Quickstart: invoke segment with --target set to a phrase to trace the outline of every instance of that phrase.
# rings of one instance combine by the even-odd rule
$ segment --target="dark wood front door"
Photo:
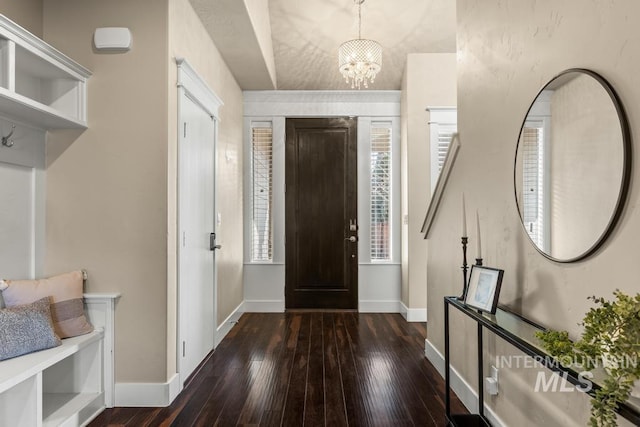
[[[286,286],[285,299],[287,308],[318,308],[357,309],[358,302],[357,203],[357,120],[353,118],[327,118],[323,119],[286,119]]]

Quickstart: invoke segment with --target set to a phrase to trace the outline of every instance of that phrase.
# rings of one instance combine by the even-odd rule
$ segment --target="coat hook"
[[[1,141],[2,145],[7,147],[11,147],[15,144],[14,143],[13,139],[10,139],[13,134],[14,134],[15,128],[17,126],[13,125],[12,126],[11,132],[8,135],[4,136],[1,137]]]

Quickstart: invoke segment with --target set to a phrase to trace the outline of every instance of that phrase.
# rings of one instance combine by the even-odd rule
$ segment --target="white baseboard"
[[[427,309],[425,308],[411,309],[406,306],[403,302],[400,302],[400,314],[409,322],[427,322]]]
[[[229,332],[232,328],[238,321],[244,312],[244,301],[238,305],[218,328],[217,328],[214,348],[218,346],[219,344]]]
[[[179,375],[175,373],[170,380],[164,383],[116,383],[115,388],[115,407],[164,407],[169,406],[181,391],[182,386],[179,380]],[[217,329],[216,333],[215,348],[219,344],[237,322],[243,313],[243,309],[244,303],[241,303],[227,318]]]
[[[285,311],[285,302],[282,300],[245,300],[243,307],[243,312],[266,313],[281,313]]]
[[[359,312],[364,313],[400,313],[400,308],[399,301],[391,300],[360,300],[359,303]]]
[[[181,388],[178,374],[174,374],[170,380],[164,383],[115,383],[115,407],[165,407],[170,405],[180,392]]]
[[[472,413],[478,413],[478,395],[471,386],[454,368],[450,368],[451,373],[450,380],[451,384],[451,388],[460,399],[466,408]],[[440,375],[444,378],[445,368],[444,357],[427,338],[425,341],[425,356],[432,364],[436,369]],[[484,404],[484,413],[487,418],[493,427],[507,427],[491,408]]]
[[[245,300],[242,306],[242,312],[267,313],[281,313],[285,311],[285,302],[281,300]],[[359,302],[359,312],[366,313],[400,313],[400,302],[395,300],[368,300]]]

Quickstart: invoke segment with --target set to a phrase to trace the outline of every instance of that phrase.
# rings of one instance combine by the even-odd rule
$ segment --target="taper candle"
[[[477,251],[476,258],[480,259],[482,258],[481,245],[481,235],[479,217],[478,211],[476,210],[477,230],[477,241],[476,243],[477,247]]]
[[[462,193],[462,237],[467,237],[467,230],[466,211],[464,193]]]

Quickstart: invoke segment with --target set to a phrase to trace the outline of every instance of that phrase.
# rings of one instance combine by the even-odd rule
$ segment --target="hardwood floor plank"
[[[363,373],[358,367],[357,361],[360,357],[361,352],[359,340],[358,325],[359,316],[345,313],[341,316],[339,322],[337,322],[336,335],[338,339],[339,357],[344,384],[345,402],[347,410],[347,416],[349,425],[364,426],[374,425],[376,418],[377,420],[376,408],[371,406],[367,388],[363,384],[364,379],[362,377]]]
[[[427,329],[425,323],[407,323],[399,314],[368,314],[353,312],[254,313],[243,315],[195,377],[168,408],[116,408],[105,410],[89,426],[155,427],[182,426],[333,426],[445,426],[444,405],[444,380],[424,356],[424,345]],[[452,409],[456,412],[466,412],[459,400],[452,393]]]
[[[347,412],[345,402],[342,373],[338,355],[334,313],[323,313],[323,326],[324,370],[325,383],[324,384],[325,406],[325,425],[330,426],[347,426]]]
[[[431,409],[432,397],[427,378],[421,373],[421,365],[424,361],[424,355],[417,352],[415,345],[408,346],[412,343],[408,338],[397,321],[398,317],[387,314],[380,318],[381,322],[380,329],[386,334],[393,337],[392,345],[397,351],[390,353],[394,362],[398,368],[398,379],[405,385],[398,390],[407,410],[411,415],[412,420],[416,420],[426,426],[436,426],[438,421],[434,418]],[[443,412],[443,408],[439,413]]]
[[[308,366],[310,346],[310,338],[311,314],[302,316],[302,318],[293,363],[287,386],[287,391],[282,416],[281,426],[301,427],[304,423],[304,417],[308,371]]]
[[[304,421],[303,425],[308,427],[325,426],[325,400],[324,377],[323,326],[323,318],[322,313],[311,313],[310,335],[308,368],[305,400]]]
[[[372,405],[379,409],[378,419],[385,423],[402,424],[410,424],[413,418],[419,421],[419,417],[414,417],[409,413],[402,393],[406,384],[406,378],[402,378],[401,363],[394,351],[388,351],[393,349],[394,337],[386,333],[382,317],[364,313],[362,317],[367,327],[363,327],[359,330],[361,342],[366,346],[366,352],[373,356],[361,358],[362,362],[363,376],[370,390],[369,394],[372,400]],[[416,398],[411,396],[410,400]]]
[[[262,418],[261,425],[268,426],[279,426],[282,420],[283,410],[285,404],[291,372],[301,326],[301,315],[288,313],[284,315],[285,324],[284,322],[285,333],[280,354],[275,361],[276,367],[273,380],[268,394],[268,398]]]
[[[140,414],[147,414],[153,411],[156,408],[113,408],[112,410],[104,411],[92,421],[92,425],[109,426],[123,426],[130,425],[130,421]]]
[[[271,336],[272,330],[278,322],[271,316],[263,313],[258,315],[253,323],[247,325],[247,333],[250,340],[234,357],[237,362],[237,370],[234,374],[235,380],[230,382],[225,394],[226,401],[218,415],[216,425],[226,426],[238,424],[246,406],[250,418],[255,404],[259,407],[257,412],[262,413],[261,405],[264,401],[263,397],[256,393],[265,385],[260,383],[261,371],[265,365],[265,359]],[[200,415],[199,419],[211,420],[211,413]],[[254,385],[258,391],[254,391]]]
[[[247,399],[240,415],[238,425],[259,425],[264,412],[269,404],[269,395],[273,388],[279,363],[279,357],[284,346],[283,335],[282,336],[284,318],[277,322],[271,322],[268,327],[265,327],[264,335],[266,339],[266,344],[262,353],[260,364],[256,366],[255,374],[249,388]]]

